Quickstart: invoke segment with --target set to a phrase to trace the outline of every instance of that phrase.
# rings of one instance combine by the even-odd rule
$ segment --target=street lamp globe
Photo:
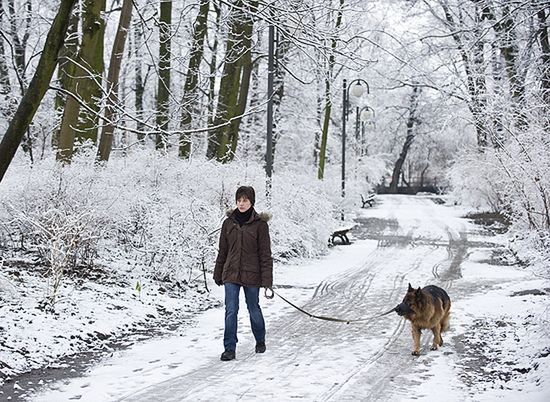
[[[362,122],[366,122],[372,119],[373,114],[371,110],[372,109],[363,109],[360,113],[360,119]]]
[[[362,96],[365,90],[363,86],[362,86],[360,82],[358,82],[354,85],[353,85],[350,91],[350,92],[353,96],[358,98]]]
[[[364,123],[368,122],[374,119],[375,117],[375,113],[374,109],[369,106],[364,106],[359,112],[359,119]]]

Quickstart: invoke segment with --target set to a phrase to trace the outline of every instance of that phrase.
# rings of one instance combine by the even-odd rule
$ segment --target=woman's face
[[[243,213],[252,207],[250,200],[244,197],[242,197],[237,200],[237,207],[240,212]]]

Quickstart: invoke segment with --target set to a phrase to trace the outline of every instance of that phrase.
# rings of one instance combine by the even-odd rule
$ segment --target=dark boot
[[[255,352],[258,353],[264,353],[266,351],[266,347],[265,342],[257,342],[255,348]]]
[[[225,350],[222,354],[220,359],[223,361],[229,361],[235,359],[235,351],[229,350]]]

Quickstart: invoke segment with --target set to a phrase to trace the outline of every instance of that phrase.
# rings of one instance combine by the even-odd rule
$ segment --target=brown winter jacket
[[[273,267],[269,229],[267,222],[270,218],[269,214],[264,213],[258,214],[254,209],[250,218],[241,228],[235,218],[235,209],[227,212],[228,217],[223,223],[221,230],[219,242],[219,249],[214,272],[214,280],[217,281],[237,283],[245,286],[272,287]]]

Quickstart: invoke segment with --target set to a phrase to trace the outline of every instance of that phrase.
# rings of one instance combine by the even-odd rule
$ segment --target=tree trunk
[[[325,111],[321,135],[321,142],[319,154],[319,158],[318,179],[322,180],[324,177],[324,173],[327,143],[328,139],[328,133],[332,107],[331,90],[331,84],[333,77],[333,73],[335,62],[335,52],[337,45],[337,41],[334,36],[331,40],[331,47],[332,51],[329,57],[329,61],[327,74],[325,78]],[[335,27],[335,31],[338,31],[342,23],[343,16],[344,0],[340,0]]]
[[[484,49],[483,41],[480,40],[472,49],[474,53],[472,59],[473,64],[471,73],[474,76],[469,80],[472,82],[469,86],[471,98],[471,109],[473,112],[474,121],[476,129],[478,146],[479,150],[483,152],[488,145],[488,131],[486,123],[487,99],[487,87],[486,83]]]
[[[475,0],[478,7],[478,12],[482,17],[482,19],[488,19],[494,28],[501,53],[505,63],[504,69],[508,78],[510,95],[513,101],[514,119],[520,129],[525,130],[528,124],[526,113],[522,110],[525,100],[525,87],[524,80],[519,72],[518,63],[519,50],[514,18],[507,3],[503,3],[502,8],[502,17],[498,19],[490,3],[484,0]]]
[[[218,49],[218,36],[220,29],[221,10],[217,1],[213,1],[212,4],[216,13],[216,22],[214,34],[214,42],[210,48],[210,52],[212,53],[212,57],[210,60],[209,66],[208,93],[208,126],[211,126],[214,122],[214,100],[216,97],[216,74],[218,59],[217,61]],[[215,149],[211,150],[207,148],[207,155],[213,155],[216,153]]]
[[[252,16],[257,10],[258,1],[245,2],[241,0],[235,0],[231,11],[230,22],[230,30],[227,41],[224,68],[220,85],[217,107],[213,124],[217,127],[209,135],[209,151],[215,150],[215,155],[207,154],[210,158],[215,156],[217,160],[225,162],[232,159],[242,115],[245,109],[248,94],[242,91],[248,91],[251,72],[250,54],[251,40],[254,22]]]
[[[274,95],[273,102],[274,106],[273,129],[272,154],[272,162],[274,163],[277,145],[282,135],[282,129],[280,124],[279,124],[283,116],[281,114],[280,109],[285,93],[285,83],[286,69],[282,66],[286,66],[288,62],[288,57],[291,47],[291,42],[285,34],[277,37],[276,43],[277,45],[275,50],[277,63],[276,64],[274,75]]]
[[[38,108],[43,97],[49,86],[50,81],[57,65],[57,60],[59,52],[63,44],[70,18],[71,11],[76,1],[77,0],[60,0],[59,9],[46,38],[45,45],[40,57],[39,62],[34,75],[25,94],[22,98],[16,111],[0,144],[0,181],[2,180],[20,144],[24,134]]]
[[[73,76],[75,70],[73,60],[77,57],[79,43],[78,36],[78,25],[80,17],[77,12],[73,12],[69,25],[64,45],[61,50],[59,57],[59,61],[57,71],[57,78],[59,87],[66,91],[70,90],[71,76]],[[57,91],[55,96],[54,105],[56,111],[56,115],[62,115],[63,108],[67,101],[67,97],[61,91]],[[60,128],[59,126],[52,134],[52,148],[57,149],[59,144]]]
[[[26,16],[26,23],[22,38],[19,37],[17,23],[17,19],[14,0],[8,0],[8,7],[10,27],[10,34],[12,41],[15,68],[20,87],[21,94],[24,95],[26,84],[25,72],[26,74],[26,47],[29,36],[32,19],[31,21],[32,4],[30,0],[26,0],[25,6]]]
[[[134,25],[134,46],[135,72],[134,76],[135,90],[135,108],[137,120],[136,124],[136,128],[138,132],[137,137],[140,142],[144,143],[145,139],[143,117],[143,100],[145,88],[142,72],[142,58],[140,52],[143,40],[143,22],[139,19]]]
[[[22,37],[20,39],[18,31],[17,19],[14,0],[8,0],[8,7],[10,27],[10,35],[12,38],[12,47],[14,65],[16,74],[19,84],[21,96],[25,94],[27,84],[26,75],[27,62],[26,57],[26,52],[32,21],[31,12],[32,14],[32,4],[31,0],[26,0],[24,5],[25,9],[25,24]],[[34,160],[33,153],[33,145],[32,136],[29,125],[26,131],[26,135],[22,143],[22,147],[25,152],[29,154],[31,162]]]
[[[501,49],[506,65],[506,70],[510,86],[510,92],[515,104],[517,118],[519,126],[525,129],[527,126],[527,118],[525,114],[521,109],[525,100],[525,88],[524,83],[518,71],[518,64],[517,60],[519,53],[515,22],[508,5],[503,4],[503,13],[504,15],[502,23],[496,25],[501,45]]]
[[[216,20],[214,38],[214,42],[212,45],[211,50],[212,56],[209,67],[209,80],[208,103],[208,126],[210,127],[214,124],[215,116],[215,111],[214,104],[216,95],[215,92],[216,81],[217,61],[217,55],[219,42],[218,37],[220,29],[221,9],[217,1],[213,1],[213,5],[216,13]],[[207,148],[206,152],[207,158],[212,159],[216,155],[217,144],[213,137],[211,132],[207,132]]]
[[[541,49],[542,73],[541,81],[543,94],[542,98],[545,104],[545,110],[550,112],[550,44],[548,30],[548,26],[546,22],[548,16],[543,8],[538,12],[539,26],[539,37]]]
[[[82,142],[90,139],[93,144],[97,144],[98,132],[99,113],[102,94],[102,80],[104,72],[104,46],[105,24],[104,15],[106,4],[106,0],[86,0],[82,21],[83,25],[82,27],[83,33],[80,59],[89,72],[83,72],[83,78],[78,80],[78,87],[77,91],[86,104],[89,105],[92,111],[80,108],[78,121],[76,127],[76,138]]]
[[[157,102],[156,121],[157,128],[160,132],[156,136],[156,148],[161,149],[166,148],[167,142],[162,132],[168,130],[169,116],[169,103],[170,91],[171,69],[171,29],[172,7],[172,1],[165,1],[161,0],[160,5],[159,34],[159,52]]]
[[[323,82],[320,78],[319,74],[317,72],[316,87],[316,120],[318,129],[315,130],[313,152],[313,165],[318,166],[320,154],[321,144],[322,123],[323,119],[323,98],[324,100]],[[317,60],[320,64],[320,57],[317,57]]]
[[[193,113],[196,108],[196,90],[198,82],[199,70],[203,55],[204,49],[204,40],[207,30],[207,22],[210,0],[200,0],[198,13],[194,25],[194,29],[191,50],[191,55],[188,66],[184,89],[182,104],[182,114],[180,126],[182,131],[190,129],[191,127]],[[188,158],[191,150],[191,135],[188,133],[182,133],[180,137],[179,152],[180,157],[184,158]]]
[[[493,87],[493,93],[497,99],[502,99],[504,95],[504,91],[502,81],[502,69],[503,69],[500,56],[500,50],[496,45],[491,50],[492,72],[494,84]],[[491,141],[494,148],[501,148],[504,141],[504,130],[503,115],[500,110],[495,110],[495,107],[491,108],[492,113],[492,130]]]
[[[9,77],[9,72],[6,60],[4,41],[3,37],[0,36],[0,94],[5,95],[11,93],[11,87]],[[5,12],[4,11],[4,7],[3,0],[0,0],[0,24],[4,23],[3,22]]]
[[[120,146],[122,156],[127,156],[127,151],[129,143],[129,133],[127,129],[125,129],[127,123],[126,118],[126,114],[123,112],[126,108],[126,102],[129,89],[132,90],[127,84],[127,78],[129,75],[130,63],[127,62],[122,65],[122,69],[119,74],[120,79],[119,86],[120,94],[117,108],[122,112],[120,116],[117,120],[118,124],[122,127],[121,131],[120,140],[117,145],[113,136],[112,147]],[[127,38],[128,42],[127,53],[127,59],[131,60],[133,52],[131,40],[131,36]],[[131,33],[127,32],[127,37]]]
[[[105,112],[105,123],[103,128],[98,150],[98,159],[101,161],[108,161],[112,147],[113,134],[114,130],[113,120],[116,114],[116,106],[118,102],[118,96],[119,78],[126,39],[129,28],[132,15],[132,0],[123,0],[121,13],[111,55],[107,80],[107,96]]]
[[[242,73],[238,100],[235,111],[235,118],[230,122],[228,133],[228,141],[231,145],[231,151],[227,156],[229,160],[233,160],[236,150],[238,142],[240,125],[242,120],[242,117],[245,112],[248,99],[251,77],[253,68],[250,51],[241,59],[242,67]]]
[[[321,134],[321,141],[319,153],[318,179],[322,180],[324,177],[324,170],[325,166],[326,152],[328,136],[328,132],[332,107],[331,92],[330,79],[328,76],[325,80],[325,110]],[[332,61],[332,55],[331,58]]]
[[[74,74],[70,84],[70,90],[71,96],[67,97],[59,138],[59,146],[57,154],[57,159],[68,163],[72,157],[75,141],[82,142],[89,140],[95,144],[97,140],[97,135],[99,118],[98,116],[102,91],[101,84],[104,67],[103,60],[103,48],[105,28],[105,22],[103,18],[106,0],[84,0],[84,8],[82,16],[82,41],[79,53],[74,68]],[[81,108],[81,103],[87,106]]]
[[[247,117],[245,126],[243,128],[241,138],[244,140],[240,142],[245,146],[242,155],[242,159],[250,159],[261,154],[263,140],[261,145],[260,142],[261,138],[254,134],[261,130],[262,122],[266,120],[261,113],[252,113]],[[259,75],[259,69],[260,63],[257,61],[253,63],[251,79],[250,97],[249,108],[257,111],[261,103],[261,93],[260,88],[264,82]],[[257,43],[259,46],[260,37]]]
[[[313,155],[313,165],[314,167],[318,166],[321,144],[321,139],[323,112],[323,101],[324,95],[323,86],[324,82],[321,78],[319,72],[320,68],[316,68],[316,119],[318,130],[316,129],[314,134]],[[321,66],[321,60],[320,53],[316,48],[315,53],[316,62]],[[312,13],[312,25],[315,26],[317,25],[314,13]]]
[[[480,38],[477,43],[473,48],[473,53],[472,57],[463,43],[459,33],[463,31],[455,22],[454,19],[446,2],[440,1],[442,7],[445,15],[445,19],[449,28],[463,62],[466,76],[466,85],[470,99],[467,103],[468,108],[472,114],[476,131],[478,150],[483,153],[488,143],[488,135],[485,121],[486,101],[486,92],[483,49],[483,42]],[[480,24],[476,24],[478,28]]]
[[[418,120],[417,114],[418,102],[421,90],[418,86],[414,86],[412,94],[410,98],[409,115],[407,122],[407,133],[405,141],[398,159],[395,164],[392,175],[392,179],[389,188],[389,193],[397,194],[398,188],[399,178],[402,172],[403,165],[406,159],[407,154],[415,136],[415,132],[414,127]]]
[[[239,135],[239,130],[243,114],[245,113],[247,104],[253,67],[252,58],[252,48],[253,22],[251,17],[244,28],[243,41],[243,46],[246,50],[242,57],[240,58],[239,63],[242,72],[241,77],[238,98],[233,118],[228,128],[228,141],[231,145],[231,151],[227,156],[229,160],[232,160],[236,151]],[[257,1],[255,5],[257,8]]]
[[[240,70],[238,67],[238,61],[244,51],[240,45],[239,38],[242,34],[243,30],[243,24],[242,20],[244,19],[242,8],[244,4],[243,0],[234,0],[232,4],[236,7],[231,8],[230,14],[229,31],[226,44],[226,49],[224,67],[220,84],[217,106],[212,125],[221,126],[214,129],[209,133],[207,158],[216,158],[221,161],[227,153],[227,125],[232,114],[232,110],[237,102],[240,76]]]

